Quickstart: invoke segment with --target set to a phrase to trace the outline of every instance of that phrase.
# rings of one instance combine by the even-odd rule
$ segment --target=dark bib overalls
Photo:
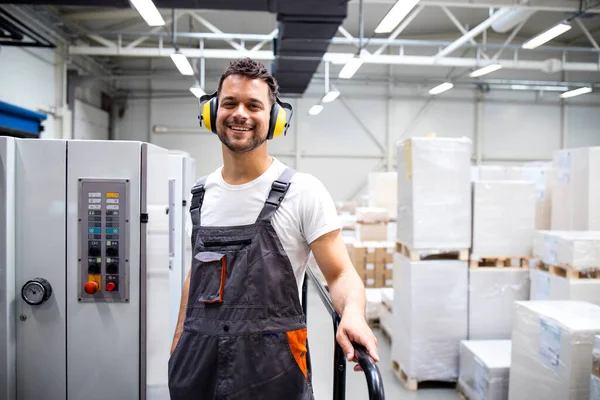
[[[169,361],[169,388],[171,400],[277,400],[310,400],[314,398],[307,371],[307,334],[305,317],[300,303],[297,284],[292,266],[270,221],[287,192],[294,171],[288,168],[273,184],[268,198],[256,222],[251,225],[228,227],[202,227],[200,219],[206,178],[201,179],[192,190],[193,197],[190,211],[193,224],[192,241],[194,252],[184,330]]]

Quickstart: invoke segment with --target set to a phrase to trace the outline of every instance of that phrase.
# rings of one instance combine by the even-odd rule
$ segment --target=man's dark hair
[[[218,86],[218,96],[220,95],[222,88],[223,82],[228,76],[235,75],[240,75],[250,79],[260,79],[267,83],[269,87],[269,96],[272,104],[274,104],[277,96],[279,95],[279,89],[278,84],[274,77],[270,74],[264,65],[249,58],[244,58],[231,62],[221,77]]]

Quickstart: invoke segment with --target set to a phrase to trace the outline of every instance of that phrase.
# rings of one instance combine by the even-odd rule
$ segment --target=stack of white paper
[[[600,307],[589,303],[572,301],[528,301],[530,302],[515,302],[515,317],[513,325],[509,396],[509,400],[554,399],[588,399],[590,395],[590,367],[592,363],[592,351],[594,336],[600,332]]]
[[[397,218],[399,222],[397,239],[412,249],[462,249],[471,247],[471,208],[470,161],[472,150],[472,143],[470,139],[438,138],[413,138],[398,143],[397,169],[398,173],[398,211]]]
[[[488,340],[470,341],[462,341],[460,347],[460,369],[459,386],[462,391],[469,399],[486,400],[504,400],[508,398],[509,378],[511,355],[511,340]]]
[[[459,342],[467,338],[467,315],[468,271],[467,261],[437,260],[413,262],[397,253],[394,256],[394,290],[392,360],[398,363],[409,378],[421,381],[431,380],[442,381],[456,381],[458,377],[458,362]]]

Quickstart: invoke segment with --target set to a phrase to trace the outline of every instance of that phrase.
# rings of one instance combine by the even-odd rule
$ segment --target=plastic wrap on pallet
[[[420,381],[446,381],[455,382],[458,377],[458,362],[459,342],[467,338],[467,315],[468,267],[466,261],[444,260],[412,261],[398,253],[394,257],[394,287],[392,360],[397,363],[409,379]]]
[[[367,224],[374,223],[388,222],[389,219],[388,210],[384,208],[378,207],[358,207],[356,210],[356,221],[359,223],[363,223]]]
[[[535,186],[536,200],[536,230],[551,229],[551,199],[553,174],[552,163],[541,162],[525,163],[522,168],[522,179],[529,181],[534,182]]]
[[[381,306],[381,289],[370,288],[365,289],[366,305],[366,320],[371,321],[377,320],[380,318]]]
[[[594,345],[592,353],[593,363],[590,391],[590,400],[596,400],[600,399],[600,336],[596,336],[594,341]]]
[[[475,181],[473,185],[473,243],[472,252],[475,257],[492,256],[529,256],[531,252],[532,236],[535,229],[535,186],[533,182],[519,181]]]
[[[567,265],[579,270],[583,270],[600,267],[600,232],[596,231],[543,231],[542,258],[543,262],[549,265]]]
[[[600,232],[588,231],[590,232],[581,232],[581,236],[571,236],[567,235],[559,236],[557,240],[557,256],[559,264],[565,264],[573,267],[579,270],[585,270],[591,268],[600,268]]]
[[[396,219],[397,209],[397,172],[370,172],[368,178],[368,188],[369,206],[374,207],[385,208],[388,212],[389,218]]]
[[[388,308],[392,311],[393,311],[394,292],[394,288],[384,288],[386,289],[382,289],[382,303]]]
[[[380,325],[383,330],[389,335],[390,339],[393,337],[393,315],[391,311],[383,304],[380,308]]]
[[[513,325],[509,396],[509,400],[554,399],[588,399],[590,395],[590,367],[592,363],[592,349],[595,335],[600,334],[600,306],[584,302],[568,301],[531,301],[527,302],[516,302]]]
[[[504,400],[508,398],[509,376],[511,356],[511,340],[490,340],[470,341],[462,341],[460,345],[459,368],[459,388],[470,400]]]
[[[582,148],[557,150],[553,156],[554,178],[552,189],[552,229],[569,230],[600,230],[600,208],[596,205],[600,204],[600,147],[586,147]]]
[[[531,270],[531,292],[530,296],[531,300],[566,300],[583,301],[600,306],[600,279],[582,279],[572,280],[559,276],[553,275],[546,271],[538,270]]]
[[[397,220],[401,222],[398,226],[397,239],[412,249],[458,249],[471,247],[471,214],[470,161],[472,150],[472,141],[467,138],[412,138],[398,143],[397,169],[398,173],[398,209]]]
[[[512,314],[515,301],[529,300],[530,290],[529,270],[518,268],[478,268],[469,270],[469,299],[468,338],[472,340],[495,339],[510,339],[512,330]]]
[[[545,249],[545,240],[546,234],[551,231],[545,230],[535,230],[532,235],[532,254],[534,258],[542,259]]]

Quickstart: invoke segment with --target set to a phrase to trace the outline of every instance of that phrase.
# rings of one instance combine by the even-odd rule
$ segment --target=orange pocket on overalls
[[[199,263],[192,273],[191,284],[194,289],[199,295],[197,301],[204,303],[218,303],[223,302],[224,290],[227,268],[227,258],[225,254],[213,252],[200,252],[194,257]]]
[[[307,349],[306,345],[307,339],[307,329],[303,327],[303,329],[287,332],[287,337],[289,346],[292,354],[297,363],[301,370],[305,378],[307,378]]]

